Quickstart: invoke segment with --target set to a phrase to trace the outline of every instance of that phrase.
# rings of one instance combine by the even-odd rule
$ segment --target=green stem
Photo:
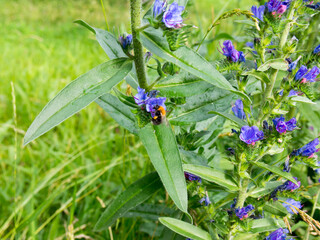
[[[237,201],[236,208],[242,208],[247,197],[247,190],[250,180],[251,179],[243,179],[239,193]]]
[[[139,32],[138,30],[141,24],[141,19],[142,1],[140,0],[130,0],[131,20],[131,27],[133,40],[134,54],[134,59],[139,85],[140,87],[145,89],[148,88],[147,80],[146,75],[146,71],[143,57],[144,57],[143,51],[143,47],[141,43],[138,39],[139,39]]]
[[[281,51],[284,46],[286,42],[289,35],[291,26],[292,26],[292,22],[295,10],[295,6],[294,5],[296,4],[292,3],[290,9],[288,16],[288,18],[287,18],[289,21],[286,25],[280,40],[280,42],[279,47]]]
[[[107,29],[107,31],[109,31],[109,27],[107,19],[107,17],[105,9],[103,2],[103,0],[100,0],[101,5],[103,12],[104,16]]]
[[[310,216],[313,217],[314,214],[316,209],[318,200],[320,193],[320,189],[319,189],[315,197],[315,200],[313,206],[312,211]],[[309,240],[310,232],[310,226],[309,224],[307,231],[305,239],[308,240]]]

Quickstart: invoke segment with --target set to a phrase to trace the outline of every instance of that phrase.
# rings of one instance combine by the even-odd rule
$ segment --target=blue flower
[[[256,141],[262,140],[264,136],[264,133],[258,129],[259,128],[255,126],[249,127],[251,126],[243,126],[241,129],[241,131],[240,136],[239,136],[242,141],[248,144],[254,145]]]
[[[236,50],[233,45],[231,41],[229,40],[227,40],[223,42],[224,47],[222,48],[223,54],[224,55],[226,56],[229,61],[236,62],[245,62],[245,57],[243,53],[244,52],[238,51]]]
[[[316,54],[320,53],[320,45],[319,45],[314,49],[313,53]]]
[[[285,131],[293,131],[296,127],[296,120],[297,119],[293,118],[285,123],[285,119],[282,115],[280,118],[277,118],[273,119],[273,122],[276,129],[280,134],[285,133],[287,132]]]
[[[143,89],[139,87],[137,88],[138,92],[134,97],[135,103],[140,106],[146,104],[149,98],[147,93],[145,93],[145,89]]]
[[[299,80],[302,79],[302,78],[308,71],[307,67],[304,65],[302,65],[299,69],[295,75],[295,80]]]
[[[293,155],[297,156],[300,155],[309,157],[313,157],[313,154],[317,152],[320,149],[317,149],[317,145],[319,145],[319,139],[317,138],[307,144],[301,148],[295,151]]]
[[[154,18],[155,18],[164,12],[166,8],[166,1],[155,0],[153,10],[153,14]]]
[[[286,200],[287,201],[281,204],[287,209],[287,211],[291,214],[293,214],[299,212],[293,207],[299,208],[297,209],[301,209],[302,207],[301,203],[298,201],[294,201],[296,200],[290,198]]]
[[[119,37],[119,41],[123,49],[125,49],[131,45],[132,43],[132,35],[130,34],[126,36],[123,36],[125,35]]]
[[[166,11],[165,12],[163,16],[163,20],[162,20],[168,28],[180,28],[183,21],[181,15],[184,9],[184,6],[179,6],[178,3],[174,2],[168,7],[170,8]]]
[[[207,206],[210,204],[211,204],[211,202],[208,196],[207,192],[206,191],[206,196],[200,199],[201,200],[199,201],[201,205],[204,201],[206,207]]]
[[[285,229],[280,228],[276,230],[267,236],[265,240],[285,240],[287,236],[287,233],[290,232],[286,229]]]
[[[235,213],[237,217],[239,217],[240,220],[244,220],[243,219],[248,217],[248,213],[254,209],[254,208],[251,204],[247,206],[246,207],[240,208],[235,209]]]
[[[265,6],[263,5],[259,7],[255,6],[252,6],[251,10],[255,17],[263,22],[264,22],[263,18],[265,9]]]
[[[164,103],[165,103],[166,99],[166,97],[160,97],[158,98],[152,98],[148,99],[148,101],[146,103],[146,108],[147,112],[150,112],[152,117],[154,117],[156,112],[155,108],[156,106],[160,106],[164,108],[166,111],[166,107]]]
[[[317,3],[313,5],[311,4],[306,5],[306,7],[311,8],[315,10],[319,10],[320,8],[320,2]]]
[[[235,101],[235,105],[232,108],[232,110],[235,116],[243,120],[246,119],[246,115],[243,110],[244,106],[243,108],[243,103],[241,99],[239,99]]]
[[[299,57],[296,61],[292,61],[292,60],[288,58],[285,60],[289,63],[288,70],[286,71],[291,72],[293,71],[291,70],[294,70],[297,66],[298,62],[300,59]]]
[[[292,177],[297,181],[297,184],[294,183],[290,181],[289,180],[284,183],[284,190],[288,190],[293,191],[297,189],[301,186],[301,182],[299,181],[298,180],[296,177]]]
[[[320,71],[320,69],[316,66],[315,66],[303,77],[309,82],[315,82],[316,77],[319,75]]]
[[[198,181],[200,184],[202,180],[200,177],[190,173],[186,172],[184,172],[185,178],[190,181]]]

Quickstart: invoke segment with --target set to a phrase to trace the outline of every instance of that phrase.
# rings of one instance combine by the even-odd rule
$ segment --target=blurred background
[[[127,217],[118,221],[116,226],[101,232],[94,232],[93,228],[105,206],[131,183],[152,170],[153,168],[140,142],[133,136],[120,127],[94,103],[27,146],[23,147],[23,137],[28,127],[47,102],[71,81],[95,66],[109,59],[95,40],[95,35],[72,22],[80,18],[95,27],[107,29],[106,18],[111,32],[117,34],[130,31],[129,0],[102,0],[107,15],[105,20],[101,0],[0,0],[0,159],[0,239],[156,239],[161,238],[163,228],[150,217],[134,218]],[[229,10],[234,8],[249,9],[256,2],[252,0],[194,0],[189,8],[188,23],[199,26],[194,35],[195,42],[201,39],[212,21],[222,9]],[[213,39],[220,34],[245,42],[240,36],[245,34],[240,24],[235,22],[236,18],[231,18],[211,32],[209,38]],[[217,51],[217,41],[207,45],[206,54],[212,59],[219,55]],[[153,0],[145,1],[145,10],[152,5]]]

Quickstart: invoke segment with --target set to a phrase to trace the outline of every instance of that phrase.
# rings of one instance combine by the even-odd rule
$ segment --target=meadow
[[[107,23],[99,0],[18,0],[12,1],[0,0],[0,55],[0,167],[0,239],[157,239],[162,233],[163,228],[153,224],[151,215],[145,217],[144,221],[129,216],[118,221],[115,227],[106,229],[102,232],[94,232],[93,227],[107,204],[130,184],[153,169],[146,153],[139,140],[122,128],[103,111],[97,104],[93,104],[27,146],[23,147],[23,137],[28,127],[47,102],[51,99],[68,83],[90,69],[108,59],[90,32],[72,22],[81,18],[95,27],[117,26],[111,29],[115,33],[129,31],[129,1],[121,0],[107,0],[103,1],[106,12]],[[236,8],[247,9],[256,1],[235,0],[231,1],[198,0],[194,1],[194,8],[190,10],[190,21],[199,28],[197,35],[203,36],[213,18],[224,7],[228,9]],[[235,38],[240,42],[244,40],[237,36],[243,27],[231,19],[225,22],[222,30],[219,26],[212,34],[212,38],[222,33]],[[219,54],[216,50],[217,42],[208,45],[208,55],[213,57]],[[146,4],[151,5],[152,0]]]

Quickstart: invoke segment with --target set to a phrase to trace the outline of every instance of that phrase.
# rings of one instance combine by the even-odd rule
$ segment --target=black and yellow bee
[[[162,106],[156,105],[154,108],[155,111],[154,116],[152,119],[152,123],[155,125],[159,125],[165,120],[166,112],[166,111]]]

